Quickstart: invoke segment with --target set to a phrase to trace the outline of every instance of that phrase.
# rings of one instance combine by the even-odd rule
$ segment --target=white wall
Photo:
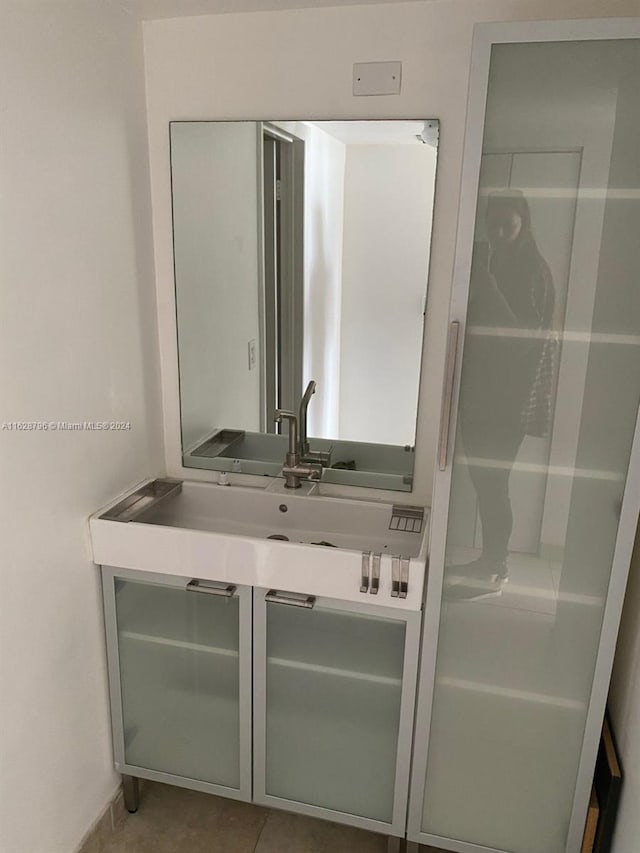
[[[342,243],[344,210],[345,146],[317,127],[307,126],[305,156],[304,290],[303,387],[313,378],[317,383],[316,393],[308,410],[308,434],[312,436],[332,436],[337,434],[339,417],[341,346]]]
[[[412,144],[382,145],[348,145],[345,174],[345,217],[343,257],[342,317],[340,380],[340,432],[340,439],[402,445],[414,445],[423,331],[423,313],[427,288],[431,226],[436,160],[436,149],[416,141]]]
[[[441,139],[423,363],[429,368],[422,371],[413,501],[430,501],[438,422],[433,400],[440,401],[455,237],[472,33],[475,21],[629,15],[637,13],[638,0],[438,0],[421,2],[198,17],[145,22],[144,29],[156,266],[159,292],[161,348],[165,414],[167,465],[172,473],[181,474],[175,343],[171,340],[174,318],[167,124],[172,119],[306,118],[310,119],[435,117],[441,120]],[[355,97],[351,94],[352,64],[357,61],[399,59],[403,62],[402,92],[399,96]]]
[[[155,316],[141,44],[134,21],[116,6],[101,0],[2,0],[0,68],[2,125],[0,206],[1,248],[0,421],[131,421],[129,432],[14,432],[0,429],[2,557],[0,576],[1,757],[0,842],[3,853],[71,853],[112,794],[119,780],[112,769],[103,631],[97,569],[92,563],[86,517],[131,484],[161,471]]]

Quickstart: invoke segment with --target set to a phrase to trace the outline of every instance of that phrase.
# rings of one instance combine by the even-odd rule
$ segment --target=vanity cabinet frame
[[[422,612],[372,604],[361,604],[325,597],[307,597],[318,609],[358,618],[369,617],[372,622],[377,618],[404,628],[403,647],[395,651],[402,666],[397,667],[399,694],[398,727],[393,769],[393,795],[391,817],[389,822],[266,794],[267,631],[267,589],[238,585],[232,594],[239,599],[238,615],[240,775],[240,786],[236,788],[201,780],[193,777],[128,763],[126,757],[122,678],[118,630],[117,581],[174,589],[191,595],[200,594],[186,592],[189,577],[113,567],[102,565],[101,570],[103,592],[114,760],[115,770],[126,777],[146,779],[325,819],[398,838],[404,837],[405,831]],[[158,643],[171,646],[173,641],[158,633]],[[306,597],[296,593],[282,593],[303,602]],[[354,671],[356,679],[368,680],[366,672]],[[349,720],[358,725],[357,712]],[[178,639],[175,644],[179,646],[184,642]],[[371,659],[375,664],[375,649]]]
[[[470,276],[492,45],[505,44],[640,39],[640,18],[613,18],[609,19],[485,24],[477,25],[474,34],[455,262],[449,319],[451,323],[439,446],[440,450],[435,480],[430,543],[430,570],[428,576],[417,709],[407,834],[412,849],[418,843],[461,853],[489,853],[492,848],[427,833],[422,830],[422,816],[434,695],[452,477],[452,457],[455,438]],[[581,847],[601,729],[640,506],[640,412],[636,422],[602,623],[571,812],[568,818],[566,853],[577,853]]]
[[[308,597],[318,609],[362,616],[378,617],[404,624],[405,629],[398,737],[396,754],[392,817],[390,822],[330,809],[268,794],[266,790],[267,732],[267,606],[292,608],[290,604],[268,602],[265,596],[277,591],[254,587],[254,653],[253,657],[254,721],[253,735],[254,767],[253,801],[258,804],[337,822],[390,836],[405,837],[406,819],[419,649],[419,639],[422,613],[368,604],[355,604],[325,597]],[[299,603],[305,596],[297,596]]]
[[[125,742],[116,603],[116,580],[185,590],[190,578],[105,566],[101,567],[105,621],[114,761],[116,771],[126,776],[146,779],[183,787],[229,798],[251,802],[252,739],[251,734],[251,691],[252,602],[251,587],[237,585],[233,595],[239,599],[239,633],[238,637],[239,659],[239,788],[231,787],[127,763],[125,756]]]

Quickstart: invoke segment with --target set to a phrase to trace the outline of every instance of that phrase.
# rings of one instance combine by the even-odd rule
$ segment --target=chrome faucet
[[[314,480],[320,479],[322,471],[321,466],[313,463],[306,464],[302,463],[299,454],[298,431],[298,420],[295,413],[285,410],[275,410],[275,423],[282,423],[285,419],[289,424],[289,436],[288,451],[285,458],[285,464],[282,469],[285,480],[285,487],[295,489],[300,487],[302,479]]]
[[[300,432],[298,446],[298,451],[300,459],[303,463],[314,464],[319,464],[323,467],[329,467],[331,458],[331,450],[311,450],[308,438],[307,421],[307,411],[312,396],[315,392],[316,388],[316,382],[312,379],[308,384],[302,397],[299,408],[299,428]]]

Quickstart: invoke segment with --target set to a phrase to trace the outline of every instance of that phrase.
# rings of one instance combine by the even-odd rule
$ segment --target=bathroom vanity
[[[429,514],[414,508],[242,487],[166,480],[145,484],[90,520],[95,561],[102,566],[116,768],[127,777],[147,778],[326,818],[396,836],[404,836]],[[128,806],[136,808],[131,791]]]

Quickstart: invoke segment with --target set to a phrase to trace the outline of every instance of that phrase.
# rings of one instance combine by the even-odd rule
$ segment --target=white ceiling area
[[[144,20],[214,14],[237,13],[327,7],[339,7],[355,5],[369,5],[407,2],[407,0],[114,0],[137,17]]]

